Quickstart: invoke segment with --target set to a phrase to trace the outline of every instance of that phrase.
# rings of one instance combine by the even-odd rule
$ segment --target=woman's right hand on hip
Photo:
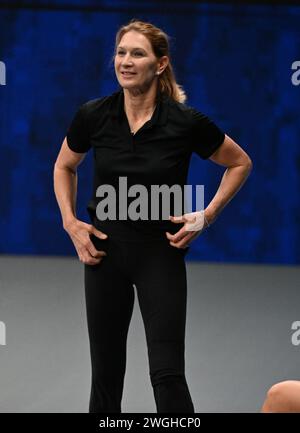
[[[92,225],[79,220],[75,218],[68,225],[64,227],[66,231],[69,235],[75,247],[80,261],[86,264],[91,265],[95,265],[100,263],[103,257],[107,255],[105,251],[98,251],[91,240],[89,235],[93,235],[103,240],[109,236],[98,230]]]

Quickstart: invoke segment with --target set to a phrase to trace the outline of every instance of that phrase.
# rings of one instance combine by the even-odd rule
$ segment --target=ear
[[[159,59],[159,63],[158,68],[159,74],[161,74],[167,66],[169,64],[169,60],[168,56],[163,56]]]

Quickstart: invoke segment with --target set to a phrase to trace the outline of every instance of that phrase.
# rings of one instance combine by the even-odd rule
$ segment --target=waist
[[[150,220],[145,221],[141,220],[134,221],[130,220],[100,220],[94,215],[93,221],[93,225],[99,230],[106,234],[113,239],[119,240],[136,242],[159,241],[165,242],[168,241],[166,234],[166,232],[173,234],[177,232],[181,227],[181,225],[172,223],[171,221],[163,220],[154,221]]]

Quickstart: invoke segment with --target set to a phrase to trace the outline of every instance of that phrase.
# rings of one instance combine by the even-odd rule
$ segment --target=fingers
[[[189,238],[193,236],[194,234],[194,232],[190,232],[192,231],[186,229],[186,225],[188,224],[185,224],[179,231],[174,234],[173,235],[168,232],[166,232],[167,238],[171,241],[175,243],[179,242],[183,239],[188,235],[189,235]],[[186,221],[190,221],[191,217],[187,215],[188,216],[184,216],[184,218]],[[194,215],[192,218],[194,219]]]
[[[99,230],[97,230],[94,226],[90,226],[92,227],[91,233],[98,237],[98,238],[103,239],[107,239],[108,237],[108,235],[104,233]]]
[[[166,235],[169,240],[171,245],[181,248],[189,245],[189,242],[196,237],[203,231],[205,224],[204,215],[204,211],[197,212],[187,213],[182,216],[176,217],[170,216],[170,220],[175,223],[184,223],[184,225],[178,232],[173,235],[166,231]]]
[[[166,232],[167,238],[171,241],[175,243],[181,241],[187,234],[183,226],[183,228],[178,231],[177,233],[173,234],[173,235],[168,232]]]
[[[107,256],[106,252],[101,250],[97,250],[94,245],[90,238],[90,235],[83,244],[83,248],[81,252],[81,254],[83,258],[83,263],[88,264],[99,264],[103,257]]]
[[[95,249],[97,248],[94,246],[98,244],[96,243],[95,245],[94,242],[92,240],[91,235],[87,235],[89,236],[83,241],[82,246],[83,251],[86,250],[89,256],[96,258],[102,257],[105,253],[105,255],[107,254],[103,251]],[[97,242],[96,240],[95,242]],[[93,237],[93,234],[92,235]]]
[[[102,260],[104,256],[103,254],[100,258],[95,258],[90,255],[84,254],[80,254],[79,256],[79,260],[83,263],[89,265],[95,265],[99,264]]]
[[[86,231],[83,235],[83,237],[81,233],[78,251],[79,260],[83,263],[90,265],[98,265],[101,261],[108,254],[104,251],[101,251],[96,249],[94,244],[91,239],[90,235],[93,235],[103,240],[107,238],[108,236],[95,228],[93,225],[87,224],[85,227]]]
[[[184,248],[188,246],[191,239],[193,235],[191,228],[196,221],[196,217],[194,213],[189,214],[185,214],[181,216],[176,217],[174,216],[170,216],[170,220],[175,223],[184,223],[184,225],[178,232],[173,235],[166,231],[166,235],[170,242],[170,245],[174,246],[178,248]]]
[[[100,251],[95,248],[93,244],[90,240],[87,240],[83,245],[79,252],[79,258],[84,264],[88,264],[92,265],[99,264],[104,257],[108,254],[104,251]]]
[[[108,236],[97,229],[92,225],[79,220],[76,220],[74,224],[67,230],[73,242],[77,252],[80,261],[85,264],[94,265],[99,264],[101,261],[107,254],[105,251],[98,251],[95,247],[91,239],[90,235],[94,235],[102,240],[107,238]]]
[[[90,256],[97,259],[107,255],[105,251],[95,249],[95,248],[92,244],[92,246],[87,248],[87,252],[89,253],[89,257]]]
[[[181,244],[170,242],[170,245],[174,247],[179,249],[183,249],[189,247],[189,244]]]
[[[184,215],[180,216],[169,216],[170,221],[176,224],[183,223],[185,223],[187,220],[185,216]]]
[[[166,232],[167,237],[170,241],[170,245],[177,248],[184,248],[188,247],[191,240],[193,236],[190,235],[184,232],[183,233],[179,238],[178,235],[179,232],[175,234],[177,235],[171,235],[170,233]]]

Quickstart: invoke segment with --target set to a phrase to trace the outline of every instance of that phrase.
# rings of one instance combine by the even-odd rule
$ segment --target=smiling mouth
[[[127,72],[122,71],[121,74],[125,76],[131,76],[136,74],[137,73]]]

